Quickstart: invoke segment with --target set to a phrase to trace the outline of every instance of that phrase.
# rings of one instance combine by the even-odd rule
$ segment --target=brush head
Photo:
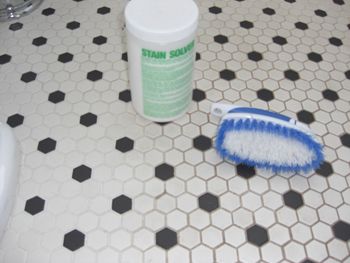
[[[269,170],[276,172],[306,172],[317,169],[324,160],[324,156],[322,150],[322,146],[317,142],[312,134],[296,126],[294,127],[289,123],[277,122],[277,123],[251,118],[231,118],[228,116],[222,120],[218,130],[216,142],[216,149],[221,156],[236,163],[243,163],[247,165]]]

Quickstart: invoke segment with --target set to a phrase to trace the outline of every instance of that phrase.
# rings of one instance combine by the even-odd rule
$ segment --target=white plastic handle
[[[289,122],[282,121],[278,119],[267,116],[261,115],[253,115],[249,113],[234,113],[227,115],[227,113],[233,109],[238,108],[242,107],[241,106],[229,104],[215,103],[213,103],[211,109],[211,114],[214,116],[222,118],[226,115],[226,118],[244,118],[242,119],[249,118],[253,118],[261,120],[262,120],[266,122],[272,121],[271,122],[280,124],[286,126],[286,125],[291,127],[289,128],[297,128],[309,134],[312,134],[309,127],[305,124],[298,121],[292,118],[290,118]]]
[[[240,107],[235,105],[229,104],[217,103],[213,103],[211,107],[211,114],[218,117],[222,117],[228,113],[231,110],[235,108]]]

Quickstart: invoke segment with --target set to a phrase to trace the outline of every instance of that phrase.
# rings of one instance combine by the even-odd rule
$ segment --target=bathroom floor
[[[0,121],[6,122],[13,128],[22,150],[22,162],[16,203],[0,248],[0,263],[182,262],[350,262],[350,103],[350,3],[346,0],[256,0],[198,1],[200,10],[193,103],[188,114],[173,123],[154,123],[143,119],[134,113],[128,88],[127,59],[122,11],[126,2],[113,0],[44,0],[40,8],[31,15],[16,21],[0,24]],[[315,173],[288,175],[274,174],[241,165],[236,166],[220,159],[212,148],[219,120],[208,113],[212,102],[223,102],[269,109],[296,118],[310,126],[324,146],[326,161]]]

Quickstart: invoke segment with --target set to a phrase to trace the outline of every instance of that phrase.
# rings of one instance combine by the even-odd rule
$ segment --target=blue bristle
[[[265,127],[265,122],[259,122],[258,125],[257,130],[263,130]]]
[[[243,125],[243,120],[239,120],[236,124],[237,129],[240,129]]]
[[[216,143],[216,147],[219,154],[224,158],[226,158],[236,163],[243,163],[247,165],[270,170],[276,173],[279,172],[306,172],[317,169],[323,161],[324,159],[321,145],[314,140],[311,136],[296,129],[290,128],[274,123],[248,119],[236,121],[232,119],[224,120],[221,124],[218,131]],[[278,135],[291,139],[295,139],[307,146],[315,155],[315,159],[310,163],[302,165],[280,165],[268,162],[260,162],[253,160],[243,158],[235,154],[230,154],[227,150],[222,147],[225,138],[225,134],[232,131],[248,131],[263,132]]]

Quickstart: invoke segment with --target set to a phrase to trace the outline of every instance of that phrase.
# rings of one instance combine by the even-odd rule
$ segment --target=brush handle
[[[241,113],[256,114],[264,116],[266,116],[284,121],[289,122],[291,121],[291,118],[281,114],[269,111],[256,108],[240,107],[232,109],[227,113]]]
[[[266,116],[284,121],[289,122],[293,122],[294,124],[294,120],[287,116],[278,113],[256,108],[250,107],[243,107],[235,105],[217,103],[213,103],[212,106],[211,110],[211,114],[212,114],[218,117],[222,117],[228,113],[237,113],[252,114]]]
[[[231,104],[213,103],[211,107],[211,114],[217,117],[221,117],[220,118],[227,114],[228,112],[236,108],[239,108],[239,106],[231,105]]]
[[[277,113],[255,108],[243,107],[235,105],[226,104],[218,103],[213,103],[211,109],[211,114],[218,117],[223,117],[227,114],[231,114],[231,113],[244,118],[259,118],[260,120],[267,121],[279,122],[280,124],[287,123],[304,131],[305,132],[310,133],[310,130],[307,125],[287,116]]]

